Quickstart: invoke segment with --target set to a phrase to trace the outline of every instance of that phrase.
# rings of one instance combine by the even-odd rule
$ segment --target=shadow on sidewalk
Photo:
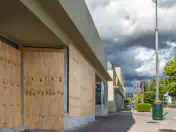
[[[176,130],[168,129],[161,129],[158,131],[163,132],[176,132]]]
[[[110,116],[102,117],[96,117],[97,123],[95,123],[89,126],[76,131],[74,132],[126,132],[132,127],[135,122],[135,120],[133,118],[132,113],[128,111],[123,111],[125,112],[117,112],[113,114],[108,115]]]
[[[128,129],[129,131],[131,127],[135,124],[135,120],[133,119],[132,112],[126,111],[121,111],[123,112],[118,112],[110,114],[109,116],[103,117],[96,117],[96,122],[93,123],[88,126],[83,127],[73,130],[65,131],[68,132],[128,132]],[[27,131],[30,132],[61,132],[59,131],[40,130],[37,130],[33,131]]]

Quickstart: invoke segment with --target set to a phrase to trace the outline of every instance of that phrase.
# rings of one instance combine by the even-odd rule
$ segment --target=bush
[[[172,108],[176,108],[176,105],[170,105],[167,107]]]
[[[135,104],[134,107],[137,112],[150,112],[151,106],[151,104],[147,103],[141,104],[140,102],[139,104]]]

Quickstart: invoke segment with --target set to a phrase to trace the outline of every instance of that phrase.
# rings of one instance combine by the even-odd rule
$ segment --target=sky
[[[95,24],[102,40],[103,45],[109,61],[112,61],[116,64],[114,65],[122,67],[125,84],[126,90],[128,92],[132,92],[133,81],[136,80],[138,81],[143,80],[149,80],[155,77],[156,74],[155,69],[155,7],[155,3],[151,0],[86,0],[87,5],[93,18]],[[174,40],[176,40],[176,0],[158,0],[158,9],[159,47],[159,76],[163,78],[163,69],[168,60],[172,59],[174,55],[174,46],[175,48]]]

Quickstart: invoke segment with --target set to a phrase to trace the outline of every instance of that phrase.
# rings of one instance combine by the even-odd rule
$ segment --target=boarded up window
[[[29,51],[24,51],[24,96],[25,116],[24,118],[25,126],[29,126],[34,127],[41,129],[63,129],[64,127],[64,52],[59,52],[50,50],[48,50],[52,52],[47,52],[47,49],[40,51],[27,52]],[[30,51],[31,51],[36,49],[30,49]]]
[[[20,127],[21,125],[21,84],[20,86],[21,82],[21,54],[19,50],[14,48],[11,46],[1,41],[0,42],[0,98],[1,96],[0,103],[0,128],[13,128]]]

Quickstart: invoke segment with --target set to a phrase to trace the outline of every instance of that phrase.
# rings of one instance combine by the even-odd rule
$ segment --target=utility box
[[[152,109],[152,119],[155,120],[163,120],[163,109],[162,102],[155,102],[154,104],[153,102]]]

